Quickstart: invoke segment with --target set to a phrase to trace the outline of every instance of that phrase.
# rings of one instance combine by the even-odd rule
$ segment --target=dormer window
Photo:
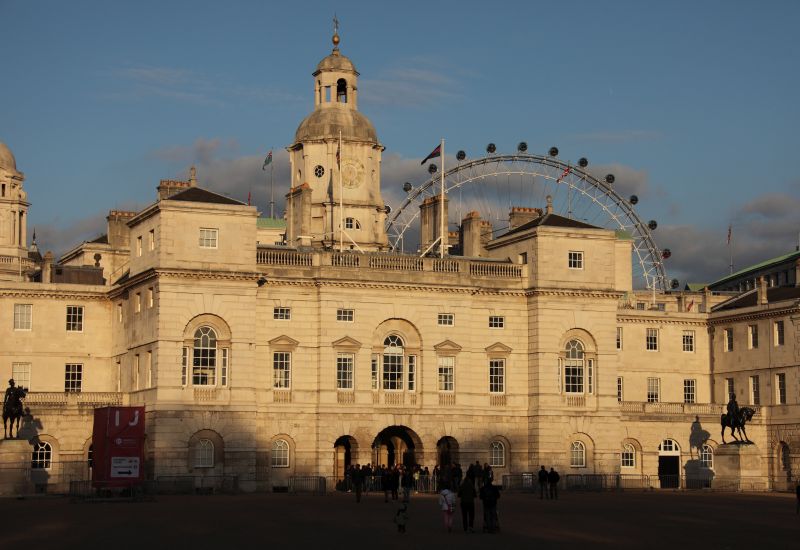
[[[345,79],[339,79],[337,82],[337,91],[336,95],[337,99],[337,102],[342,103],[347,103],[347,83]]]
[[[345,228],[348,229],[361,229],[361,226],[359,221],[354,218],[349,217],[345,219]]]

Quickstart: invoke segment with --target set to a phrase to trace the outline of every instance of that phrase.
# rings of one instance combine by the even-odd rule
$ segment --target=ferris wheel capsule
[[[458,161],[462,161],[466,158],[466,154],[465,151],[461,150],[459,150],[456,155],[456,157]]]
[[[413,185],[409,182],[405,182],[403,185],[403,191],[407,193],[411,191],[413,189]]]
[[[554,146],[549,149],[549,156],[554,157],[558,156],[559,152],[558,148]]]
[[[635,205],[637,204],[639,200],[637,195],[631,195],[629,199],[630,204]]]
[[[678,288],[680,284],[678,279],[672,279],[670,283],[670,287],[674,290]]]
[[[496,145],[493,143],[489,143],[487,146],[486,151],[490,154],[491,154],[495,153],[496,149]]]
[[[658,225],[656,221],[657,220],[650,220],[648,223],[648,227],[650,230],[654,230],[656,229]]]
[[[581,157],[578,162],[578,165],[582,168],[586,168],[588,165],[588,161],[585,157]]]
[[[523,141],[519,143],[517,147],[518,152],[519,152],[523,153],[527,151],[528,147],[527,143],[524,141]]]
[[[662,252],[662,257],[663,259],[667,259],[671,257],[671,251],[669,248],[665,248]]]
[[[607,183],[610,185],[614,183],[615,181],[615,176],[612,174],[608,174],[605,178],[606,183]]]
[[[432,163],[428,166],[428,171],[430,174],[434,174],[437,170],[437,165]]]

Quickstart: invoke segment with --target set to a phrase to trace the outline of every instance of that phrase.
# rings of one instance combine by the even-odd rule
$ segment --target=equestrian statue
[[[734,394],[732,392],[727,407],[727,413],[721,415],[722,439],[723,444],[726,444],[725,437],[725,429],[730,427],[732,436],[737,443],[752,443],[747,436],[745,428],[746,423],[751,420],[756,411],[752,408],[748,407],[739,407]],[[737,438],[736,432],[738,430],[740,438]]]
[[[4,439],[13,439],[14,425],[16,420],[16,431],[18,436],[20,421],[24,415],[24,412],[22,400],[26,397],[28,390],[23,387],[17,387],[13,378],[9,380],[9,387],[6,389],[3,402]]]

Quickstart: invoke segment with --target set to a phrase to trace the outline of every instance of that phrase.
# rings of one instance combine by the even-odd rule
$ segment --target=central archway
[[[448,436],[443,436],[437,443],[437,463],[440,468],[454,464],[459,463],[459,444],[455,438]]]
[[[347,435],[343,435],[336,440],[334,444],[334,474],[338,480],[344,479],[346,473],[348,469],[353,463],[353,456],[357,456],[358,450],[358,443],[354,437]]]
[[[413,466],[418,464],[418,457],[422,457],[422,442],[418,435],[408,427],[395,425],[387,427],[378,433],[372,444],[374,465],[390,467],[397,465]]]

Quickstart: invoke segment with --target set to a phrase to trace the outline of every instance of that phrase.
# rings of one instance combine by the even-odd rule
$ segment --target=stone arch
[[[348,468],[358,463],[358,458],[359,447],[357,439],[350,435],[342,435],[336,439],[333,445],[334,451],[334,475],[338,481],[344,479]]]
[[[636,474],[640,474],[643,470],[643,458],[644,456],[642,444],[637,439],[630,437],[625,437],[621,443],[621,453],[625,451],[626,445],[632,447],[634,452],[634,463],[633,467],[623,466],[622,457],[620,463],[620,472],[623,474],[629,473]]]
[[[442,436],[437,442],[437,464],[440,468],[460,462],[459,454],[460,448],[459,442],[453,436]]]
[[[582,328],[575,327],[567,330],[562,335],[559,344],[559,351],[565,349],[567,343],[571,340],[575,339],[581,342],[584,347],[584,352],[589,353],[596,353],[598,348],[596,340],[590,332]]]
[[[405,319],[397,318],[391,318],[385,320],[376,327],[373,333],[372,348],[374,352],[379,353],[383,350],[385,338],[391,334],[395,334],[401,337],[407,350],[419,352],[422,347],[422,340],[421,333],[414,324]]]
[[[227,322],[218,315],[207,313],[197,315],[188,321],[184,329],[183,335],[184,341],[184,345],[191,345],[196,330],[202,326],[208,326],[215,330],[218,341],[228,342],[228,346],[232,337],[232,332]]]
[[[414,430],[402,425],[393,425],[385,428],[378,433],[372,443],[373,457],[373,463],[376,467],[380,465],[391,466],[400,464],[411,465],[418,464],[423,454],[423,446],[421,438]]]
[[[201,475],[224,471],[224,438],[217,432],[210,429],[201,429],[190,436],[187,443],[187,468],[190,473],[201,474]],[[208,467],[198,466],[195,453],[197,452],[202,440],[209,440],[213,446],[213,467]]]
[[[293,476],[296,470],[296,443],[294,439],[286,433],[277,433],[269,439],[267,452],[268,460],[267,464],[269,468],[272,487],[288,487],[289,483],[289,478]],[[282,460],[286,458],[286,463]]]

